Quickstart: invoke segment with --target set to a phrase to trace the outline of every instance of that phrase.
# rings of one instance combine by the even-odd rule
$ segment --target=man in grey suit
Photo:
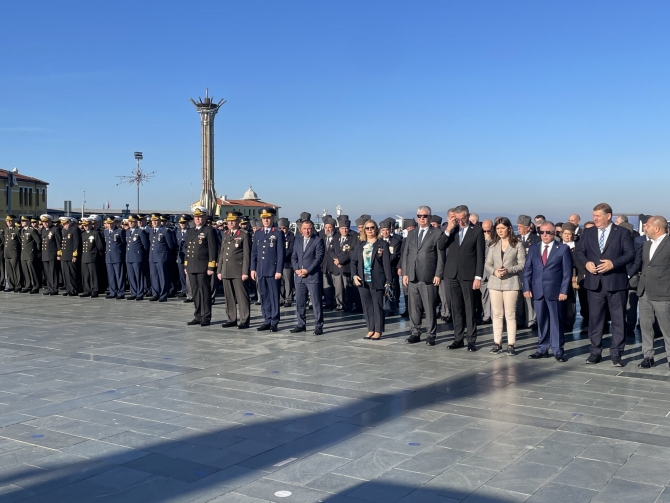
[[[435,307],[436,293],[442,278],[444,268],[443,255],[438,248],[438,243],[441,233],[440,229],[430,226],[431,210],[429,206],[420,206],[417,211],[417,217],[418,227],[408,233],[407,237],[403,242],[401,265],[403,276],[403,285],[408,287],[409,312],[411,325],[411,336],[405,341],[411,344],[420,342],[422,312],[425,312],[428,335],[426,343],[431,346],[435,345],[437,327]]]
[[[661,216],[652,216],[647,222],[645,232],[650,239],[643,244],[643,262],[637,290],[639,299],[640,321],[642,336],[642,346],[643,359],[638,368],[650,368],[654,366],[654,320],[657,320],[663,336],[667,356],[670,345],[670,243],[667,235],[668,225],[667,220]]]

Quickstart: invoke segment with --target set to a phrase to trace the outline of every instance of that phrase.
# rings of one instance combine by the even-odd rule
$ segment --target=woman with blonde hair
[[[374,220],[369,219],[365,223],[359,237],[360,241],[351,257],[351,273],[355,284],[358,288],[368,331],[364,339],[379,340],[384,330],[385,318],[385,313],[383,309],[383,303],[385,288],[391,285],[392,279],[389,248],[387,243],[378,236],[379,230],[377,224]]]

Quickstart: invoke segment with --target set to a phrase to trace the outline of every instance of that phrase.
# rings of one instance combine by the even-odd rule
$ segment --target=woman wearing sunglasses
[[[378,226],[374,220],[369,219],[365,223],[359,238],[360,240],[351,258],[351,269],[354,283],[358,288],[368,331],[364,339],[379,340],[384,330],[385,318],[385,313],[383,309],[383,300],[386,287],[392,284],[389,246],[383,239],[378,238]]]
[[[503,317],[507,323],[507,354],[512,357],[515,353],[516,323],[516,305],[522,285],[520,275],[524,268],[526,255],[525,249],[523,245],[514,234],[510,220],[505,217],[497,217],[494,223],[494,232],[489,243],[486,257],[485,268],[489,275],[488,287],[491,304],[494,345],[490,352],[496,354],[502,352]]]

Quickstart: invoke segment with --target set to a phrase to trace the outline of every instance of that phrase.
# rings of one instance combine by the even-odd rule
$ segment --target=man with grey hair
[[[531,232],[531,216],[521,214],[517,220],[517,238],[523,245],[527,255],[531,245],[538,243],[542,240],[538,235]],[[521,295],[517,303],[517,311],[516,316],[518,325],[522,326],[520,320],[524,320],[526,327],[536,331],[537,327],[537,319],[532,300]]]
[[[431,209],[427,206],[420,206],[417,211],[418,227],[408,233],[402,247],[401,266],[403,277],[403,285],[408,287],[408,307],[411,324],[411,336],[405,341],[411,344],[420,342],[422,319],[422,312],[425,312],[426,322],[428,329],[428,336],[426,343],[431,346],[435,345],[437,328],[435,306],[436,291],[441,281],[443,272],[443,256],[438,247],[441,231],[431,226]]]
[[[480,226],[472,224],[469,220],[469,208],[465,205],[461,205],[454,208],[454,214],[447,224],[446,229],[440,238],[439,249],[447,252],[445,263],[445,274],[449,282],[451,297],[452,315],[454,327],[454,341],[447,349],[455,349],[464,347],[465,328],[467,325],[467,343],[468,351],[476,351],[476,340],[477,336],[475,292],[481,288],[481,281],[484,271],[485,249],[485,241],[484,234]]]
[[[621,225],[623,223],[628,223],[629,221],[627,216],[625,215],[619,215],[615,221],[616,226],[617,225]]]
[[[474,225],[478,225],[479,223],[479,215],[475,213],[471,213],[469,217],[469,221]]]
[[[447,323],[452,321],[451,296],[449,281],[446,280],[441,282],[438,288],[438,292],[441,305],[440,308],[440,318]],[[454,217],[454,208],[447,209],[446,220],[447,222]],[[447,251],[443,251],[445,255],[444,260],[446,264],[446,257]],[[443,273],[443,278],[447,277]]]
[[[637,367],[642,368],[650,368],[655,365],[654,356],[654,322],[656,319],[662,333],[667,356],[670,346],[670,246],[668,242],[668,222],[663,216],[654,216],[647,219],[645,232],[649,240],[643,243],[643,261],[642,270],[637,288],[639,300],[643,360]]]

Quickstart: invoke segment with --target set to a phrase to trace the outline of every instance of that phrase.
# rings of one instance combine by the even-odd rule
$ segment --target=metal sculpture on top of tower
[[[190,100],[195,106],[201,118],[202,152],[202,188],[200,200],[200,205],[204,206],[208,211],[210,215],[214,215],[217,206],[216,195],[214,188],[214,119],[221,106],[226,103],[225,99],[221,99],[217,104],[208,95],[208,90],[207,88],[205,100],[199,97],[199,101]]]

